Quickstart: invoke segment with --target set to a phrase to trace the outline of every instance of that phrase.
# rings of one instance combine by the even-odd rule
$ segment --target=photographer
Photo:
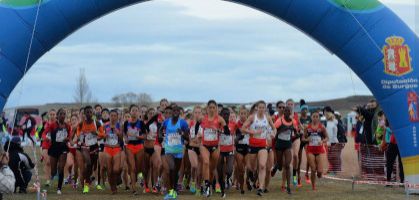
[[[6,142],[5,148],[3,149],[9,149],[9,156],[10,160],[9,165],[16,179],[16,182],[14,186],[14,192],[16,192],[18,187],[19,189],[19,193],[27,193],[26,189],[27,189],[29,183],[32,177],[32,173],[31,171],[34,167],[35,166],[30,157],[26,154],[21,146],[21,139],[18,137],[12,137],[11,141],[10,142]],[[10,144],[10,149],[9,147]]]
[[[380,110],[375,99],[369,101],[369,103],[365,106],[361,107],[361,106],[356,107],[354,110],[358,113],[364,117],[363,130],[363,137],[364,135],[363,142],[365,144],[376,145],[378,144],[375,136],[375,132],[378,126],[378,113]]]
[[[13,193],[15,184],[15,178],[13,173],[9,167],[8,165],[9,161],[9,157],[7,153],[4,150],[2,145],[0,143],[0,200],[4,199],[3,198],[3,194],[8,194]]]

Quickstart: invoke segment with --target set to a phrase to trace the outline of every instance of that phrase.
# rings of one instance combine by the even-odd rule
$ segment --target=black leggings
[[[386,161],[387,175],[387,181],[391,182],[391,176],[393,171],[393,167],[396,159],[396,157],[398,157],[399,167],[400,175],[399,173],[401,183],[404,183],[404,174],[403,167],[399,150],[397,144],[394,144],[390,143],[386,152],[386,157],[387,157]]]
[[[165,156],[169,169],[169,186],[174,188],[167,188],[170,189],[176,189],[177,187],[178,173],[180,170],[181,165],[182,161],[182,158],[175,158],[174,155],[169,154],[165,154]]]
[[[53,178],[57,173],[58,170],[58,178],[59,176],[58,183],[58,188],[56,189],[61,190],[62,188],[62,186],[64,178],[64,169],[66,162],[67,157],[67,153],[63,153],[57,157],[51,156],[50,157],[51,175],[51,181]]]

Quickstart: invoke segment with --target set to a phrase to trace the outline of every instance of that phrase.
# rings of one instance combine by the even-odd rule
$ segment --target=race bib
[[[309,145],[312,146],[321,146],[321,137],[317,134],[314,135],[312,134],[309,139]]]
[[[260,134],[255,134],[254,137],[258,139],[266,139],[268,134],[268,131],[264,129],[262,129],[262,133]]]
[[[249,143],[249,135],[246,134],[243,139],[238,142],[240,144],[248,145]]]
[[[182,144],[181,141],[181,135],[177,133],[171,133],[173,134],[169,134],[167,135],[168,139],[167,137],[168,145],[171,146],[177,146]]]
[[[151,124],[149,127],[150,132],[149,133],[147,136],[147,140],[155,140],[155,139],[157,136],[157,130],[158,132],[157,128],[158,129],[156,124]]]
[[[85,142],[86,146],[92,146],[97,144],[98,143],[97,136],[91,133],[90,133],[86,135],[85,138]]]
[[[106,140],[106,144],[112,146],[116,146],[118,143],[118,137],[115,133],[111,132],[109,133],[108,134]]]
[[[217,141],[218,137],[217,139],[218,134],[217,136],[217,131],[214,129],[205,129],[204,132],[204,141]]]
[[[128,128],[128,132],[127,130],[128,136],[128,140],[130,141],[134,141],[138,140],[137,138],[139,135],[139,131],[136,129],[129,127]]]
[[[196,127],[192,127],[190,130],[190,138],[193,139],[196,137],[195,128]]]
[[[67,138],[68,134],[67,130],[65,129],[60,129],[62,130],[58,130],[56,134],[56,142],[61,143],[62,141],[63,143],[66,138]]]
[[[286,141],[290,141],[292,132],[291,133],[291,129],[290,131],[289,129],[285,131],[278,134],[278,139]]]
[[[233,144],[233,137],[230,135],[221,134],[220,137],[220,145],[225,146],[229,146]]]

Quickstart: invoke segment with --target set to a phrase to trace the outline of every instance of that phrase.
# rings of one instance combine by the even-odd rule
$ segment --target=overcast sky
[[[154,0],[117,11],[98,20],[83,28],[69,37],[49,52],[34,65],[12,93],[6,106],[31,105],[58,102],[72,102],[79,69],[84,68],[94,97],[102,102],[110,102],[113,95],[126,92],[149,93],[155,101],[163,97],[177,101],[205,101],[212,99],[222,102],[250,102],[262,99],[269,101],[291,98],[297,99],[304,98],[311,101],[358,95],[371,94],[365,85],[353,74],[353,85],[349,68],[341,61],[307,36],[281,21],[253,9],[223,1],[179,0]],[[418,30],[415,24],[415,0],[384,0],[383,2],[399,15],[413,30]],[[311,84],[314,79],[317,85]]]

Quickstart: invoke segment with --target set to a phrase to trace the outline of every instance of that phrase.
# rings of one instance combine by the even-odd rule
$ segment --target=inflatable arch
[[[418,82],[419,74],[417,60],[419,52],[419,40],[413,31],[398,17],[388,8],[377,0],[230,0],[230,2],[238,3],[262,11],[286,22],[308,35],[342,60],[360,77],[369,88],[387,114],[397,139],[403,160],[407,182],[414,184],[419,184],[419,151],[416,131],[419,124],[419,95]],[[2,110],[10,94],[24,74],[38,59],[70,34],[89,22],[118,9],[141,2],[146,0],[1,0],[0,5],[0,22],[1,26],[0,37],[0,107]],[[39,12],[29,58],[28,50],[35,24],[38,8]]]

